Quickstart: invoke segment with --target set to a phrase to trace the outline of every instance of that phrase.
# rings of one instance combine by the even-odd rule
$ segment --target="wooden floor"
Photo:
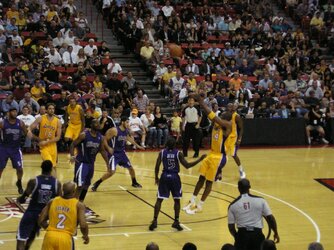
[[[101,185],[97,193],[88,192],[85,204],[106,221],[90,226],[91,241],[89,246],[83,245],[79,235],[76,241],[76,249],[110,249],[135,250],[145,249],[145,245],[150,241],[158,242],[161,250],[182,249],[183,244],[189,241],[195,243],[201,250],[218,250],[224,243],[233,242],[227,227],[227,208],[229,204],[238,194],[236,186],[238,179],[238,173],[234,161],[230,160],[223,171],[223,181],[214,184],[213,191],[205,204],[203,213],[191,216],[181,212],[180,219],[186,229],[182,232],[175,232],[171,227],[174,214],[173,203],[171,199],[163,203],[158,222],[159,226],[155,232],[148,231],[148,225],[152,219],[157,187],[154,184],[154,168],[157,152],[128,152],[129,157],[135,167],[138,181],[143,185],[143,189],[135,189],[131,187],[128,172],[119,167],[117,174]],[[252,185],[252,193],[266,198],[277,220],[281,241],[277,249],[301,250],[306,249],[309,242],[320,239],[326,249],[334,249],[333,231],[334,233],[334,192],[313,179],[318,178],[334,178],[334,158],[333,147],[316,148],[241,149],[239,154]],[[19,219],[4,214],[0,207],[0,249],[15,249],[15,234]],[[16,178],[14,170],[9,166],[3,172],[3,177],[0,181],[0,206],[8,203],[5,197],[17,197],[15,184]],[[189,170],[182,169],[181,175],[184,194],[181,204],[186,204],[190,197],[198,177],[198,165]],[[40,173],[40,160],[39,155],[24,155],[25,169],[24,186],[28,179]],[[71,180],[73,176],[73,168],[68,164],[66,155],[60,155],[60,163],[58,169],[58,176],[61,181]],[[103,174],[105,167],[102,163],[102,159],[99,155],[94,178],[94,182]],[[32,249],[40,249],[44,232],[40,236],[35,242]]]

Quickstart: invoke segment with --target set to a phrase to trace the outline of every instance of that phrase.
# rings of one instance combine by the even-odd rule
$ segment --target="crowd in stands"
[[[306,29],[303,25],[294,27],[279,13],[275,13],[271,1],[228,1],[218,4],[213,1],[151,1],[120,1],[114,5],[111,1],[103,1],[102,9],[111,29],[128,51],[137,53],[148,70],[154,72],[153,80],[174,107],[186,102],[186,96],[192,91],[206,94],[209,103],[218,104],[218,109],[223,110],[230,101],[238,105],[238,112],[245,118],[297,118],[306,117],[308,123],[319,124],[326,129],[326,124],[333,116],[333,89],[334,61],[326,61],[321,44],[326,46],[331,43],[333,13],[331,1],[287,1],[282,3],[288,10],[292,10],[299,14],[298,9],[304,6],[310,19]],[[172,43],[179,45],[184,51],[183,55],[173,55],[174,46],[167,46]],[[308,118],[310,112],[321,116],[316,123]],[[296,22],[301,21],[296,16]]]
[[[186,102],[189,92],[197,92],[206,96],[206,102],[218,113],[223,110],[230,101],[238,105],[238,111],[244,118],[268,118],[315,117],[318,125],[323,126],[328,134],[325,122],[334,117],[333,88],[334,61],[329,63],[321,57],[323,52],[317,40],[311,40],[312,32],[293,28],[281,15],[274,13],[271,1],[213,1],[201,0],[188,2],[180,1],[122,1],[98,0],[94,2],[102,12],[111,30],[127,51],[139,55],[145,68],[154,75],[153,81],[165,97],[170,99],[171,105],[181,109]],[[51,100],[57,104],[56,114],[62,116],[68,103],[67,97],[72,94],[84,108],[88,125],[93,118],[101,118],[104,110],[110,113],[117,121],[121,115],[133,116],[136,112],[138,117],[134,125],[142,145],[163,146],[172,126],[176,137],[181,133],[178,113],[168,124],[168,119],[154,103],[150,106],[145,90],[140,90],[131,72],[122,72],[122,67],[111,54],[106,41],[99,42],[94,34],[90,32],[87,19],[71,0],[37,1],[14,1],[6,0],[1,2],[0,35],[0,96],[2,100],[0,110],[3,117],[12,105],[22,114],[24,106],[32,116],[45,112],[42,107]],[[327,11],[332,7],[330,2],[324,7],[320,1],[307,12],[320,20],[323,15],[326,25],[325,37],[329,37],[332,17]],[[175,56],[175,49],[169,44],[177,44],[184,50],[183,54]],[[203,118],[203,126],[208,126]]]

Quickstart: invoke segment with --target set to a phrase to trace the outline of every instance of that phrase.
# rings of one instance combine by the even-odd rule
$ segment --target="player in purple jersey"
[[[16,185],[18,189],[19,194],[23,194],[22,182],[23,170],[23,166],[21,146],[21,137],[27,135],[27,129],[23,122],[17,118],[17,112],[16,108],[11,108],[8,113],[8,116],[4,120],[0,121],[0,133],[1,131],[0,140],[0,179],[2,174],[2,173],[7,164],[8,159],[10,159],[13,167],[16,169],[17,176],[17,180]]]
[[[135,171],[128,158],[125,152],[126,142],[128,141],[140,149],[145,149],[137,144],[134,139],[130,134],[129,127],[129,121],[128,117],[123,116],[121,119],[121,123],[119,127],[115,127],[108,130],[104,138],[104,145],[105,149],[108,153],[109,161],[107,171],[99,180],[94,183],[92,187],[92,191],[97,191],[98,186],[104,181],[112,176],[116,171],[116,166],[119,165],[123,167],[128,169],[130,175],[132,180],[132,186],[136,188],[141,188],[142,186],[137,182],[136,178]]]
[[[85,131],[81,133],[77,139],[73,141],[70,147],[71,163],[75,163],[74,181],[77,183],[76,197],[82,202],[84,201],[86,195],[92,179],[94,174],[94,165],[97,153],[100,152],[105,161],[108,167],[108,158],[103,146],[103,138],[102,134],[97,131],[100,127],[98,120],[94,119],[91,124],[91,129]],[[75,146],[77,148],[78,152],[77,156],[74,156],[74,150]]]
[[[180,166],[179,168],[180,162],[186,169],[190,168],[194,166],[204,159],[207,155],[203,155],[198,159],[191,163],[187,162],[187,161],[184,157],[183,153],[176,149],[176,142],[175,138],[171,137],[167,140],[165,149],[160,152],[156,161],[155,172],[155,184],[158,185],[157,201],[156,201],[154,209],[154,218],[150,226],[149,225],[149,230],[153,231],[157,226],[157,220],[161,207],[162,201],[169,198],[171,192],[174,200],[174,205],[175,217],[173,222],[172,227],[180,231],[184,230],[179,223],[180,205],[180,200],[182,196],[182,190],[181,181],[179,176]],[[158,176],[161,163],[163,163],[163,170],[159,180]]]
[[[27,197],[31,195],[31,199],[29,205],[22,218],[19,225],[17,235],[17,250],[25,250],[29,249],[35,237],[38,233],[40,228],[37,222],[39,215],[50,199],[54,198],[56,196],[61,195],[61,185],[59,181],[51,175],[52,170],[53,166],[51,161],[47,160],[42,162],[41,166],[42,174],[28,181],[27,187],[22,196],[16,200],[20,203],[25,203]]]

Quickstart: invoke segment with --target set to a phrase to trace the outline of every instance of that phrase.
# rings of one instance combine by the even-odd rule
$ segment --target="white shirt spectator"
[[[65,51],[63,54],[63,62],[65,65],[70,64],[77,64],[77,56],[72,50],[72,53],[68,52],[70,51]]]
[[[136,132],[141,130],[141,126],[143,126],[143,124],[140,118],[136,116],[135,118],[131,115],[129,118],[129,124],[131,131]]]
[[[157,79],[161,79],[163,74],[167,72],[168,71],[167,67],[163,65],[163,66],[158,65],[156,71],[155,70],[155,75],[153,79],[154,83]]]
[[[172,86],[173,91],[175,91],[180,92],[185,82],[185,79],[181,77],[179,79],[175,76],[176,77],[171,78],[170,83],[171,88]]]
[[[64,38],[60,37],[55,37],[57,38],[54,38],[52,42],[54,47],[61,47],[64,42]]]
[[[26,126],[30,126],[35,120],[35,117],[29,114],[25,115],[21,114],[22,115],[17,116],[18,119],[22,121],[23,121],[23,122]]]
[[[149,119],[152,121],[154,120],[154,115],[152,114],[149,115],[149,117],[148,119],[146,115],[147,114],[142,114],[140,118],[141,121],[144,127],[147,128],[151,125],[151,121],[150,123]]]
[[[308,86],[312,86],[314,81],[312,78],[308,83]],[[320,80],[316,80],[317,82],[317,86],[320,87],[321,87],[321,81]]]
[[[172,6],[165,6],[162,8],[163,14],[164,12],[165,17],[167,17],[171,16],[172,11],[174,10]]]
[[[90,46],[89,44],[84,47],[84,51],[87,56],[92,56],[94,48],[95,49],[97,49],[97,46],[96,45]]]
[[[15,36],[13,35],[8,36],[11,37],[13,42],[13,44],[15,47],[19,47],[23,46],[23,42],[21,37],[18,35]]]
[[[110,62],[107,66],[107,70],[111,73],[115,73],[120,74],[118,73],[122,72],[122,69],[119,63],[114,63]]]
[[[102,9],[109,8],[111,6],[112,0],[103,0],[103,2]]]
[[[73,36],[69,37],[71,36],[65,36],[64,40],[64,44],[65,43],[71,46],[74,44],[74,39],[77,37]]]
[[[62,64],[62,58],[60,54],[56,51],[55,52],[52,56],[51,52],[48,56],[45,56],[49,58],[49,62],[55,64],[53,65],[57,65],[57,66]]]
[[[137,19],[136,24],[136,28],[142,30],[144,29],[144,25],[141,19]]]
[[[72,45],[73,49],[73,54],[74,52],[76,56],[77,55],[79,50],[84,47],[82,47],[82,46],[78,44],[79,45],[74,44]]]

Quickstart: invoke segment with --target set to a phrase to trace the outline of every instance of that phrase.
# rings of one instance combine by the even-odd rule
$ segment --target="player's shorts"
[[[126,151],[122,151],[118,152],[114,152],[114,154],[109,157],[109,167],[112,171],[116,170],[116,166],[119,165],[125,168],[130,168],[131,166],[131,165],[130,161],[125,152]]]
[[[82,127],[81,124],[76,125],[71,123],[69,123],[68,127],[66,129],[65,133],[64,138],[69,138],[73,141],[79,137],[81,130]]]
[[[68,250],[74,250],[74,242],[72,237],[70,234],[57,231],[47,231],[44,237],[44,238],[42,246],[42,250]]]
[[[41,149],[40,147],[40,153],[43,161],[48,160],[52,161],[53,167],[56,167],[58,159],[57,152],[57,143],[53,143],[42,147]]]
[[[94,173],[94,166],[93,164],[83,163],[77,163],[77,161],[75,165],[74,180],[78,186],[79,187],[85,186],[89,186],[93,177]]]
[[[228,155],[233,156],[233,157],[237,155],[238,146],[236,145],[237,139],[238,138],[234,136],[232,137],[229,136],[226,140],[224,144],[225,145],[225,149],[226,155]]]
[[[218,168],[221,168],[225,166],[226,162],[226,156],[223,154],[209,153],[208,155],[202,162],[199,170],[200,174],[206,178],[206,180],[210,181],[214,181],[217,173]]]
[[[39,232],[40,228],[37,223],[40,212],[41,211],[31,211],[27,210],[24,214],[20,222],[18,229],[17,236],[17,240],[22,241],[26,241],[35,237],[35,235]]]
[[[158,198],[163,199],[168,199],[171,192],[174,199],[181,199],[182,197],[182,189],[181,180],[178,174],[175,173],[171,174],[163,173],[161,176],[159,183],[158,190],[158,195],[157,193]]]
[[[16,148],[0,147],[0,169],[4,169],[6,167],[8,159],[10,159],[12,164],[13,168],[17,169],[21,169],[23,167],[22,152],[20,148]]]

